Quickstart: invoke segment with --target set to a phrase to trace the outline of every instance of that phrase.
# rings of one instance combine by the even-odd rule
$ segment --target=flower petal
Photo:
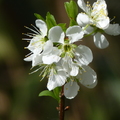
[[[74,63],[71,57],[67,56],[63,57],[65,58],[62,58],[61,62],[63,69],[69,74],[67,75],[76,76],[78,74],[79,70],[79,68],[76,63]]]
[[[53,44],[52,41],[48,40],[45,44],[43,53],[41,54],[45,54],[43,55],[48,54],[52,51],[53,48]]]
[[[94,70],[88,66],[82,66],[83,70],[84,69],[82,73],[80,74],[82,75],[79,75],[80,80],[79,80],[81,84],[87,87],[88,88],[94,88],[97,84],[97,76]]]
[[[32,61],[33,57],[34,54],[33,54],[29,56],[25,58],[24,57],[24,61]]]
[[[66,31],[66,36],[68,36],[70,40],[70,43],[73,43],[77,41],[82,38],[83,38],[84,32],[83,32],[81,27],[79,26],[71,26],[73,27],[69,27]]]
[[[91,26],[87,26],[89,27],[82,27],[84,34],[89,34],[93,32],[94,30],[95,29]]]
[[[107,47],[108,47],[109,43],[104,35],[99,32],[97,32],[94,36],[94,42],[96,46],[97,47],[101,49],[103,49]]]
[[[44,54],[44,53],[43,51],[43,55],[42,59],[44,64],[51,64],[55,62],[57,63],[61,58],[60,56],[59,58],[60,53],[59,49],[57,47],[53,47],[50,51],[51,52],[46,52],[49,54]],[[48,49],[49,49],[49,48],[48,47]]]
[[[47,26],[45,22],[41,20],[37,19],[35,22],[37,27],[38,27],[41,32],[41,33],[44,38],[47,34]]]
[[[76,76],[77,75],[79,71],[79,67],[77,66],[73,63],[72,65],[71,63],[71,68],[72,68],[70,72],[71,77],[72,76]]]
[[[42,54],[37,54],[35,55],[34,56],[32,62],[32,67],[36,66],[42,63]]]
[[[110,21],[111,20],[107,17],[103,18],[102,19],[100,18],[99,18],[97,23],[96,24],[97,27],[104,30],[104,29],[108,28]]]
[[[42,57],[43,63],[46,64],[51,64],[55,62],[57,63],[60,59],[60,57],[56,55],[46,55]]]
[[[53,42],[64,43],[64,39],[65,35],[61,27],[59,26],[54,26],[56,27],[52,27],[49,31],[48,37],[50,41],[51,40]]]
[[[78,14],[76,19],[78,24],[83,27],[88,24],[90,23],[90,19],[89,16],[84,13],[80,13]]]
[[[51,69],[51,73],[50,73],[47,85],[48,90],[52,90],[57,87],[59,86],[63,86],[65,84],[66,78],[66,73],[63,71],[57,71],[56,75]]]
[[[108,28],[104,30],[107,34],[117,36],[115,35],[120,35],[120,25],[118,24],[109,24],[109,27]]]
[[[97,2],[94,2],[92,7],[93,9],[91,15],[94,16],[100,12],[104,14],[99,14],[100,16],[104,15],[107,16],[108,14],[107,9],[107,5],[105,1],[106,0],[97,0]]]
[[[30,43],[27,48],[28,49],[34,53],[37,54],[35,53],[40,53],[42,50],[42,46],[44,46],[44,42],[43,45],[40,40],[42,39],[42,36],[40,35],[36,35],[38,36],[33,37],[30,42]]]
[[[67,83],[64,85],[64,93],[65,97],[69,99],[73,99],[77,94],[79,89],[79,87],[77,83],[78,82],[71,81]]]
[[[88,8],[84,1],[85,0],[78,0],[77,2],[79,7],[83,10],[83,11],[88,12]]]
[[[93,59],[93,55],[91,49],[83,45],[79,45],[76,49],[75,54],[75,60],[81,65],[88,65]]]

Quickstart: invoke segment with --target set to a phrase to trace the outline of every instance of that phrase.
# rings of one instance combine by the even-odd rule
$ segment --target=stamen
[[[115,15],[110,21],[110,22],[114,20],[116,17]]]
[[[32,31],[37,34],[41,34],[39,32],[32,29],[26,26],[23,26],[26,28]]]
[[[27,57],[31,55],[33,53],[31,52],[28,54],[24,56]],[[27,48],[26,47],[26,49],[27,49]]]
[[[30,73],[28,74],[32,74],[36,72],[42,68],[39,68]]]
[[[40,76],[42,76],[43,72],[45,72],[47,67],[48,66],[44,67],[44,68],[39,75]],[[45,77],[45,76],[44,75],[44,77]]]
[[[41,34],[41,32],[37,27],[32,24],[30,25],[34,28],[35,28],[36,31],[40,34]]]
[[[30,33],[22,33],[22,34],[27,36],[30,37],[35,37],[28,34]]]
[[[22,40],[30,40],[32,39],[26,38],[22,38]]]

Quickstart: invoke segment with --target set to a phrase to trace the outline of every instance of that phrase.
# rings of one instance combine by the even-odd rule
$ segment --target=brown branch
[[[64,120],[64,111],[65,113],[64,107],[65,103],[64,90],[64,86],[62,86],[62,89],[60,95],[59,110],[59,120]]]

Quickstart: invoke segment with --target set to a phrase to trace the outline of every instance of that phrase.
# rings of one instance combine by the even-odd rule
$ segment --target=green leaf
[[[66,23],[59,23],[58,26],[60,26],[65,33],[66,30]]]
[[[49,96],[55,99],[56,99],[56,97],[53,92],[54,91],[43,90],[45,91],[40,92],[39,94],[40,98],[42,96]]]
[[[75,1],[71,0],[70,2],[65,2],[65,5],[64,3],[66,11],[69,17],[73,18],[77,18],[76,17],[78,13],[78,7]]]
[[[75,1],[71,0],[70,2],[65,2],[64,6],[65,4],[65,8],[69,18],[70,18],[70,26],[75,25],[76,25],[76,18],[78,14],[78,7]]]
[[[56,21],[53,15],[48,12],[46,16],[46,23],[48,27],[49,30],[50,28],[57,25]]]
[[[41,19],[41,20],[45,21],[45,20],[40,14],[34,13],[34,14],[37,19]]]
[[[69,26],[78,25],[76,21],[74,19],[70,19],[70,23]]]
[[[55,96],[59,103],[60,97],[61,87],[56,87],[53,91]]]

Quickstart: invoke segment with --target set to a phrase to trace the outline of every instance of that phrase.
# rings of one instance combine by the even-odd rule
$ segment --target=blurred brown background
[[[34,13],[40,13],[44,18],[47,12],[48,11],[54,15],[58,23],[65,22],[69,23],[64,7],[64,2],[68,1],[70,0],[0,0],[0,120],[58,120],[58,114],[56,110],[57,102],[53,99],[49,97],[38,97],[39,92],[47,88],[46,87],[47,79],[40,82],[39,72],[28,76],[31,67],[31,63],[23,61],[24,57],[29,51],[23,48],[29,44],[25,41],[20,40],[24,37],[22,33],[30,32],[23,27],[26,26],[31,27],[30,24],[34,24],[35,19]],[[70,109],[66,113],[65,120],[120,120],[120,69],[120,36],[115,37],[106,35],[107,38],[110,43],[109,47],[103,50],[96,48],[93,43],[92,37],[86,38],[83,44],[89,46],[93,52],[94,58],[93,62],[89,65],[97,72],[98,78],[98,85],[93,89],[87,89],[81,85],[81,90],[76,98],[72,100],[66,100],[66,105],[70,105]],[[112,22],[120,23],[120,0],[106,0],[108,7],[109,16],[111,19],[116,15],[116,19]],[[92,5],[93,0],[89,0]]]

